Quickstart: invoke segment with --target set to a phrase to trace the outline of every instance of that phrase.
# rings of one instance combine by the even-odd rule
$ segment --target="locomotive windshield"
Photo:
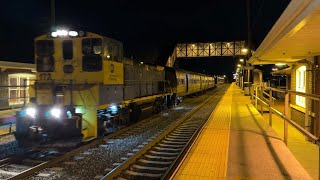
[[[53,40],[38,40],[36,43],[36,52],[38,56],[42,56],[51,55],[54,53],[54,45]]]
[[[102,70],[102,56],[100,55],[102,52],[102,40],[98,38],[87,38],[82,40],[82,55],[83,53],[82,61],[83,59],[82,67],[83,71],[91,72],[100,71]]]
[[[102,50],[102,43],[101,39],[97,38],[87,38],[82,40],[82,51],[84,55],[97,54],[101,54]]]
[[[73,41],[71,40],[64,40],[63,43],[63,56],[64,60],[71,60],[73,57]]]
[[[35,50],[37,57],[36,62],[37,60],[37,71],[40,72],[50,72],[54,71],[54,56],[53,58],[54,50],[54,45],[53,40],[37,40],[35,44]]]

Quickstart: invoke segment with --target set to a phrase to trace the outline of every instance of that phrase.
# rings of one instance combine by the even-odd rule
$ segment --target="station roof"
[[[36,70],[36,66],[35,64],[27,63],[12,62],[10,61],[0,61],[0,68],[9,69],[7,68],[18,69],[23,69],[30,70],[34,72]]]
[[[307,57],[320,55],[320,0],[292,0],[275,24],[268,34],[259,47],[249,60],[249,63],[254,64],[273,64],[281,62],[288,63],[292,63]]]

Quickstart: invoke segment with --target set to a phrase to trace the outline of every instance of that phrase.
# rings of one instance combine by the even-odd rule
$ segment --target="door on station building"
[[[186,84],[185,82],[186,89],[186,92],[188,92],[188,75],[186,73],[186,82],[185,80]]]
[[[305,93],[306,91],[306,66],[303,66],[299,67],[296,71],[296,91]],[[297,95],[296,96],[296,105],[303,107],[305,107],[305,97],[304,97]]]

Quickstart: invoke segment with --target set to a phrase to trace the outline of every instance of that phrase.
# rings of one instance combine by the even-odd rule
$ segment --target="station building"
[[[292,0],[259,47],[254,53],[248,62],[253,65],[276,64],[287,64],[288,68],[277,71],[272,74],[276,75],[286,75],[286,89],[288,90],[306,93],[318,98],[320,97],[320,13],[320,1],[316,0]],[[297,95],[290,95],[290,110],[291,119],[318,137],[320,136],[320,102],[312,99]]]
[[[35,64],[23,63],[14,62],[6,61],[0,61],[0,110],[4,110],[9,109],[21,107],[24,103],[29,101],[29,85],[34,81],[35,77],[35,71],[36,69]]]

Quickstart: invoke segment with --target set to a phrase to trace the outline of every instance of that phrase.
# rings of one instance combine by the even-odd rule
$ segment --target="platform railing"
[[[318,179],[320,179],[320,139],[308,131],[309,124],[305,124],[305,128],[300,126],[298,123],[294,122],[291,118],[290,95],[297,95],[305,97],[305,122],[309,122],[309,112],[311,108],[310,105],[312,100],[320,102],[320,95],[318,95],[289,90],[280,89],[268,87],[263,87],[257,84],[253,84],[251,92],[251,98],[254,102],[252,103],[255,105],[256,109],[260,108],[261,115],[263,112],[263,107],[267,107],[269,111],[269,124],[272,128],[272,113],[284,119],[284,138],[283,140],[286,145],[288,144],[288,124],[292,125],[296,129],[306,137],[310,141],[318,146],[319,156],[318,175]],[[285,93],[284,109],[284,113],[282,113],[276,109],[275,110],[274,103],[274,98],[272,95],[273,92]],[[268,94],[268,101],[265,101],[266,97],[265,99],[264,95]],[[260,107],[258,107],[258,102],[260,102]],[[270,93],[266,93],[267,90]]]

